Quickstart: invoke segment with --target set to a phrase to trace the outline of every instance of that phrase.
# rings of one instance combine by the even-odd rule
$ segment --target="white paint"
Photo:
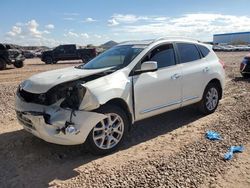
[[[66,145],[83,143],[92,129],[98,122],[107,116],[99,113],[91,112],[112,99],[122,99],[127,105],[131,114],[134,115],[132,121],[133,122],[197,102],[201,99],[206,86],[208,82],[215,78],[219,80],[223,89],[225,82],[225,73],[215,53],[211,52],[207,57],[200,60],[184,64],[180,64],[160,69],[156,71],[143,73],[135,76],[130,76],[131,72],[141,59],[151,50],[160,45],[173,42],[187,42],[196,44],[205,45],[193,40],[173,38],[167,38],[154,41],[128,42],[119,45],[130,44],[143,44],[148,45],[129,65],[115,72],[83,84],[86,89],[86,93],[79,108],[72,120],[75,124],[74,127],[80,131],[78,135],[70,134],[56,134],[56,129],[64,126],[66,121],[69,121],[71,111],[60,108],[61,100],[50,106],[46,106],[24,102],[17,96],[16,99],[16,110],[23,112],[28,111],[45,112],[51,115],[51,125],[46,124],[42,116],[27,116],[33,123],[37,131],[32,131],[33,134],[49,142]],[[69,68],[61,69],[38,74],[33,76],[21,84],[23,89],[29,92],[36,93],[45,93],[51,88],[59,84],[103,72],[109,68],[103,69],[87,70],[71,67]],[[135,108],[133,108],[132,97],[132,83],[134,83]]]

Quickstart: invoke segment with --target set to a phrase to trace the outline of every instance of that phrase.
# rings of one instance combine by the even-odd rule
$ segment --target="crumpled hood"
[[[53,87],[59,84],[70,81],[75,80],[82,78],[99,73],[100,73],[111,68],[97,69],[88,69],[90,70],[84,69],[80,69],[73,67],[68,67],[70,68],[66,68],[49,71],[41,73],[34,75],[20,84],[20,87],[26,91],[33,93],[37,93],[37,94],[46,92]]]

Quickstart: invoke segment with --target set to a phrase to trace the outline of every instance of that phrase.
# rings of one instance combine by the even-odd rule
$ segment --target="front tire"
[[[44,59],[45,64],[53,64],[54,62],[53,58],[50,56],[45,57],[45,61]]]
[[[203,94],[203,98],[202,99],[199,103],[198,106],[200,111],[205,115],[211,114],[212,113],[216,110],[219,103],[220,91],[218,85],[214,83],[209,83],[211,84],[208,84]]]
[[[87,146],[90,152],[95,155],[102,155],[110,153],[117,149],[122,143],[128,132],[129,123],[128,118],[126,114],[122,109],[117,106],[111,105],[104,105],[97,110],[98,113],[106,114],[107,118],[99,122],[91,131],[88,136],[87,141]]]
[[[6,68],[6,64],[5,60],[1,59],[0,60],[0,70],[5,70]]]
[[[22,68],[24,66],[24,62],[22,61],[17,61],[13,63],[16,68]]]

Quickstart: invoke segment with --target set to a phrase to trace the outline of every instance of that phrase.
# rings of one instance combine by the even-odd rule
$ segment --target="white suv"
[[[214,112],[222,95],[224,84],[224,65],[217,57],[210,46],[194,40],[178,38],[162,38],[151,41],[135,41],[122,43],[106,51],[84,65],[45,72],[33,76],[20,84],[16,96],[16,110],[18,119],[25,129],[40,138],[48,142],[65,145],[81,144],[86,142],[91,152],[97,154],[104,154],[112,151],[120,145],[134,122],[140,120],[175,109],[192,104],[197,103],[200,110],[206,115]]]

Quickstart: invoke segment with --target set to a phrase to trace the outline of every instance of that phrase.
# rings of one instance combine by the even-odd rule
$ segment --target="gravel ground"
[[[19,82],[38,72],[74,65],[76,62],[61,63],[54,65],[44,65],[39,59],[27,60],[25,68],[19,69],[10,68],[0,72],[0,111],[1,115],[0,124],[0,187],[88,187],[245,187],[250,187],[250,79],[242,79],[239,73],[239,63],[246,53],[241,52],[233,53],[218,53],[218,55],[226,64],[227,83],[223,98],[216,112],[208,116],[202,116],[192,107],[188,107],[154,117],[137,123],[121,149],[115,153],[104,157],[95,157],[86,152],[83,146],[60,146],[47,143],[24,131],[21,126],[17,123],[13,106],[14,102],[14,93]],[[245,151],[235,155],[232,161],[223,161],[223,155],[231,145],[241,145],[245,145]],[[209,141],[204,138],[204,133],[210,129],[218,131],[224,138],[220,141]]]

